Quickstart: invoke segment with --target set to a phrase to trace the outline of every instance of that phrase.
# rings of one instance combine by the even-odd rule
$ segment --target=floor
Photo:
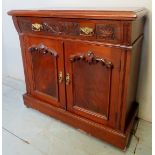
[[[138,129],[137,127],[136,133],[132,136],[131,141],[129,147],[126,152],[124,152],[110,145],[95,138],[85,134],[53,118],[47,116],[37,111],[30,108],[26,108],[23,103],[22,95],[25,91],[25,86],[23,81],[18,80],[9,77],[3,78],[3,104],[2,109],[3,119],[2,123],[3,127],[3,131],[2,135],[3,141],[3,145],[2,147],[3,155],[135,155],[152,155],[152,124],[143,120],[139,120]]]

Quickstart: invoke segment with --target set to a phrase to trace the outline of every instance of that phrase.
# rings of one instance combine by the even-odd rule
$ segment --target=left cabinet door
[[[24,57],[26,65],[24,65],[26,72],[28,81],[29,93],[31,95],[34,97],[44,101],[49,104],[51,104],[58,107],[64,108],[66,107],[65,100],[65,94],[64,73],[64,60],[63,47],[63,43],[64,42],[42,37],[24,36],[21,40],[24,47],[23,50]]]

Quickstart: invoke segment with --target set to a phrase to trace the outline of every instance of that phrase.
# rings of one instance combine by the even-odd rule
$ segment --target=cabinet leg
[[[127,146],[125,146],[125,149],[124,147],[123,152],[126,152],[127,148]]]

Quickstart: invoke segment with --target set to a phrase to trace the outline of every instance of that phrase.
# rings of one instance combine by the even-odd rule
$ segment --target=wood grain
[[[129,140],[133,124],[138,111],[138,104],[136,101],[136,95],[139,71],[140,59],[144,26],[146,10],[142,8],[136,9],[130,9],[124,10],[120,9],[96,11],[97,10],[50,10],[14,10],[7,13],[13,16],[13,21],[16,29],[19,35],[24,69],[26,86],[26,93],[24,96],[24,102],[27,107],[31,107],[82,130],[102,140],[104,140],[122,149],[125,149]]]
[[[37,10],[12,10],[8,12],[9,15],[14,16],[22,16],[43,17],[50,17],[67,18],[78,18],[95,19],[104,19],[129,20],[135,20],[136,18],[140,18],[140,17],[145,15],[146,14],[146,10],[143,8],[125,8],[127,9],[121,8],[105,8],[105,11],[104,9],[102,10],[54,10],[50,9],[46,10],[47,9]]]

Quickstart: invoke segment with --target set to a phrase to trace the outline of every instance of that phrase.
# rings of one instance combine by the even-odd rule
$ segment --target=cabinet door
[[[116,121],[116,112],[118,100],[119,92],[119,80],[120,66],[121,50],[117,48],[114,49],[102,46],[92,45],[87,43],[77,42],[65,42],[65,55],[66,77],[67,101],[67,109],[72,112],[76,114],[80,115],[96,122],[103,124],[109,124],[110,126],[114,126]]]
[[[63,46],[63,42],[45,38],[39,37],[25,36],[24,39],[25,43],[23,44],[27,47],[25,47],[25,52],[27,64],[27,69],[30,86],[30,94],[35,97],[45,101],[50,104],[52,104],[58,107],[62,107],[65,108],[65,86],[63,78],[64,78],[64,63]]]

